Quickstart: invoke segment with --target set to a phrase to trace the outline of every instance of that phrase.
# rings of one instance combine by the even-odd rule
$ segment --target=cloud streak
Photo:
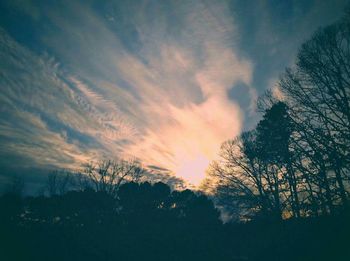
[[[0,62],[0,117],[1,165],[11,166],[10,156],[24,166],[59,167],[75,168],[85,161],[105,157],[136,157],[156,169],[166,169],[194,184],[198,184],[204,176],[205,169],[210,161],[215,158],[222,142],[240,133],[244,127],[245,119],[254,117],[254,101],[258,93],[257,80],[263,79],[263,83],[276,76],[266,72],[265,78],[255,70],[262,67],[261,57],[253,50],[248,57],[241,44],[246,42],[247,50],[256,46],[271,46],[273,40],[266,31],[270,28],[271,19],[264,18],[251,36],[255,43],[250,44],[242,31],[246,24],[236,20],[241,15],[234,15],[231,2],[198,0],[180,1],[109,1],[105,4],[98,1],[66,1],[50,3],[43,1],[33,6],[30,2],[12,1],[6,6],[22,17],[25,21],[16,20],[20,29],[27,21],[31,30],[29,39],[26,32],[14,31],[11,21],[0,32]],[[265,15],[274,9],[260,2]],[[276,60],[271,53],[271,64],[276,64]]]
[[[86,4],[68,1],[65,9],[61,6],[48,7],[44,5],[34,12],[37,20],[44,12],[52,26],[59,30],[42,30],[39,41],[50,51],[48,57],[38,56],[14,41],[5,31],[0,32],[4,38],[1,46],[13,49],[13,55],[19,55],[21,59],[17,60],[7,51],[2,52],[8,65],[17,69],[6,72],[6,79],[11,81],[2,84],[8,88],[1,98],[10,100],[14,106],[22,108],[12,114],[11,126],[1,128],[1,135],[5,141],[15,137],[16,142],[5,149],[32,158],[36,164],[66,166],[72,166],[97,156],[122,157],[134,156],[148,164],[166,168],[189,181],[197,184],[202,179],[207,165],[215,156],[221,142],[239,133],[242,125],[242,115],[239,107],[228,98],[227,91],[238,82],[250,85],[252,74],[251,62],[239,56],[233,46],[237,38],[233,20],[224,1],[214,5],[208,1],[192,1],[180,2],[174,10],[171,5],[158,3],[154,5],[141,2],[141,6],[112,4],[108,12],[98,12]],[[124,40],[129,32],[122,32],[118,26],[119,21],[126,21],[135,33],[134,38],[139,47],[132,50]],[[27,92],[21,97],[13,94],[13,87],[19,84]],[[21,68],[28,71],[23,79],[13,73]],[[34,63],[42,69],[42,75],[29,69]],[[160,16],[155,20],[148,8],[153,8]],[[10,134],[13,128],[30,131]],[[139,8],[136,17],[128,16],[135,8]],[[21,141],[29,138],[35,142],[30,144]],[[173,10],[174,22],[167,19]],[[15,121],[26,128],[12,125]],[[23,101],[30,99],[29,104]]]

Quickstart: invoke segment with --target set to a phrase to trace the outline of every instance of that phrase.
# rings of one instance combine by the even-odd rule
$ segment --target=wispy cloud
[[[0,145],[0,171],[14,167],[76,167],[85,161],[105,157],[137,157],[152,169],[169,170],[193,183],[200,181],[208,164],[216,155],[221,142],[238,134],[244,129],[253,127],[258,118],[254,112],[256,96],[274,83],[285,66],[292,63],[298,46],[319,26],[332,22],[346,5],[347,0],[287,1],[276,4],[266,1],[187,0],[183,1],[166,1],[156,0],[100,1],[96,0],[30,1],[12,0],[0,2]]]
[[[0,98],[15,106],[10,108],[13,117],[6,122],[22,121],[22,126],[15,124],[7,128],[3,118],[0,134],[10,147],[11,129],[26,129],[30,133],[17,133],[11,149],[46,164],[59,165],[62,156],[72,165],[99,156],[135,156],[149,164],[170,169],[176,174],[193,183],[197,183],[202,179],[208,163],[215,157],[221,142],[238,134],[242,129],[243,116],[240,107],[228,98],[228,91],[239,82],[251,87],[253,69],[252,62],[242,57],[236,48],[238,37],[233,18],[225,1],[214,3],[210,1],[185,1],[177,3],[175,10],[171,4],[141,2],[137,5],[112,5],[107,11],[96,11],[86,4],[67,2],[66,7],[57,6],[55,11],[46,6],[43,9],[52,26],[58,30],[43,29],[40,40],[54,59],[38,56],[16,43],[2,30],[1,35],[7,39],[1,42],[2,47],[13,48],[13,54],[5,50],[1,53],[13,69],[5,72],[6,76],[2,84],[6,89]],[[13,86],[23,86],[23,96],[13,95]],[[23,145],[20,141],[29,138],[37,143]],[[118,24],[122,21],[128,25],[128,31],[123,31]],[[33,65],[42,66],[40,73],[34,70]],[[17,77],[21,69],[26,70],[23,77]],[[20,60],[10,57],[21,52]],[[137,14],[131,15],[137,8]]]

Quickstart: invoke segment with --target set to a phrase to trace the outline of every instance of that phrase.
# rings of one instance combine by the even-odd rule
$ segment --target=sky
[[[293,65],[299,47],[317,28],[331,23],[340,17],[347,5],[347,0],[238,0],[234,1],[218,0],[126,0],[122,1],[90,0],[62,0],[58,1],[2,0],[0,4],[0,184],[5,184],[11,176],[18,175],[33,184],[40,181],[46,171],[55,168],[74,169],[89,161],[119,158],[140,160],[145,167],[171,173],[197,186],[205,176],[205,171],[211,161],[217,157],[221,143],[238,135],[243,131],[253,128],[261,116],[255,110],[255,101],[267,88],[272,88],[285,68]]]

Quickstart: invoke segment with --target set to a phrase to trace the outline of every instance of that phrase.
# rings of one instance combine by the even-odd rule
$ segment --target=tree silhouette
[[[320,29],[310,40],[303,44],[299,52],[295,69],[288,69],[280,81],[279,87],[289,104],[293,120],[299,132],[301,149],[304,150],[305,157],[318,169],[317,174],[320,178],[319,185],[321,190],[326,189],[326,201],[331,210],[334,201],[338,200],[331,195],[333,189],[345,205],[348,197],[347,189],[350,172],[349,162],[350,134],[350,63],[350,16],[348,12],[341,20],[327,27]],[[334,180],[337,186],[331,186]]]
[[[286,218],[291,216],[296,217],[333,213],[348,205],[350,170],[349,160],[350,150],[350,125],[349,121],[350,87],[350,16],[348,12],[341,20],[330,26],[320,29],[310,40],[303,44],[298,54],[296,66],[292,69],[287,69],[277,85],[280,91],[279,97],[274,96],[273,91],[268,91],[258,102],[258,108],[263,113],[263,117],[254,130],[244,133],[235,139],[224,143],[221,149],[221,159],[211,165],[206,187],[217,196],[219,204],[228,209],[238,212],[238,217],[243,213],[269,215]]]
[[[274,190],[276,194],[275,198],[276,202],[276,207],[280,205],[279,200],[280,196],[278,194],[279,186],[278,184],[281,179],[287,181],[292,209],[295,217],[300,217],[300,206],[297,186],[298,180],[292,164],[293,162],[293,158],[291,145],[291,141],[294,129],[293,124],[288,112],[288,108],[286,104],[279,101],[272,105],[272,107],[268,109],[257,127],[257,140],[256,140],[259,151],[258,155],[262,160],[278,169],[282,177],[278,177],[275,171],[272,171],[273,175]]]
[[[103,191],[115,197],[119,188],[124,182],[131,181],[137,181],[144,175],[145,171],[137,161],[133,161],[119,160],[115,161],[109,160],[102,160],[94,164],[93,162],[86,164],[82,172],[78,177],[80,179],[78,183],[84,185],[88,187],[92,187],[96,191]],[[83,183],[81,179],[84,179]]]

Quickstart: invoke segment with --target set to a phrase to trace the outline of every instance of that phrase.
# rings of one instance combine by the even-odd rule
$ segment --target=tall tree
[[[293,119],[297,125],[303,142],[309,146],[313,152],[309,158],[315,162],[319,161],[320,155],[325,166],[320,166],[320,173],[324,180],[323,184],[329,193],[328,181],[334,177],[337,186],[336,190],[343,204],[346,204],[348,197],[347,187],[346,183],[350,176],[350,53],[350,14],[346,14],[340,21],[330,26],[320,29],[310,40],[303,44],[298,54],[296,66],[292,69],[288,69],[280,81],[279,87],[293,111]]]
[[[271,174],[270,174],[274,185],[273,187],[276,209],[280,208],[280,199],[279,190],[281,179],[283,179],[287,181],[289,192],[288,194],[291,207],[293,212],[296,217],[300,217],[300,206],[297,185],[297,177],[292,165],[293,157],[290,147],[293,130],[293,125],[288,112],[288,108],[286,104],[280,101],[272,105],[272,107],[266,110],[262,120],[259,123],[257,127],[257,139],[256,141],[258,149],[258,155],[264,163],[272,169]]]

